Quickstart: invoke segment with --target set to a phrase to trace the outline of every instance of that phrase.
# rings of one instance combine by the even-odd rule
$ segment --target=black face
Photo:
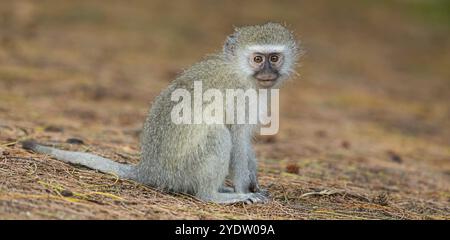
[[[274,52],[272,53],[253,53],[250,60],[250,64],[254,71],[253,77],[257,80],[259,85],[266,88],[271,87],[276,84],[276,80],[280,77],[279,71],[283,61],[283,57],[281,53]]]

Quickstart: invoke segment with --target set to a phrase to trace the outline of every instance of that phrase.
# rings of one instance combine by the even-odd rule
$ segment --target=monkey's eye
[[[275,55],[271,55],[273,56],[270,56],[270,61],[273,62],[274,62],[274,63],[279,61],[279,56]]]
[[[261,56],[255,56],[253,60],[255,63],[261,63],[263,61],[263,57]]]

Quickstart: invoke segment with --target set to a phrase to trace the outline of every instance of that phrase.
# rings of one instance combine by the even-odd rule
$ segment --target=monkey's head
[[[251,81],[255,81],[257,86],[261,88],[270,88],[278,86],[294,72],[294,66],[297,60],[300,50],[292,32],[280,24],[274,23],[268,23],[263,25],[249,26],[236,28],[234,33],[227,37],[223,50],[227,60],[236,67],[238,74],[243,74]]]

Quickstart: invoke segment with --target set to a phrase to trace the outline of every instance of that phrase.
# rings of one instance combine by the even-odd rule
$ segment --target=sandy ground
[[[449,6],[417,5],[403,1],[389,1],[389,5],[365,1],[321,1],[294,3],[287,1],[223,1],[199,1],[193,4],[186,1],[126,1],[111,1],[108,5],[100,1],[3,1],[0,5],[0,173],[0,219],[450,219],[450,28],[441,10]],[[139,159],[139,134],[151,101],[183,69],[197,61],[205,54],[219,50],[223,41],[234,25],[261,23],[268,20],[282,21],[296,32],[306,52],[298,69],[299,74],[281,90],[281,122],[279,134],[271,138],[259,138],[255,145],[260,164],[259,177],[262,186],[271,192],[273,201],[266,205],[240,205],[224,206],[201,202],[190,196],[168,193],[81,167],[63,163],[44,155],[28,152],[20,148],[19,141],[30,138],[62,148],[96,153],[124,163],[136,163]]]

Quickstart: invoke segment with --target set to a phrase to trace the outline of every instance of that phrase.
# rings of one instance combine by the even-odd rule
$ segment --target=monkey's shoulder
[[[207,85],[208,83],[207,81],[226,77],[225,75],[229,74],[227,67],[228,64],[224,58],[224,57],[218,54],[213,54],[205,57],[200,61],[194,64],[189,68],[184,71],[176,80],[181,83],[187,83],[191,85],[193,81],[202,81],[202,83]]]

